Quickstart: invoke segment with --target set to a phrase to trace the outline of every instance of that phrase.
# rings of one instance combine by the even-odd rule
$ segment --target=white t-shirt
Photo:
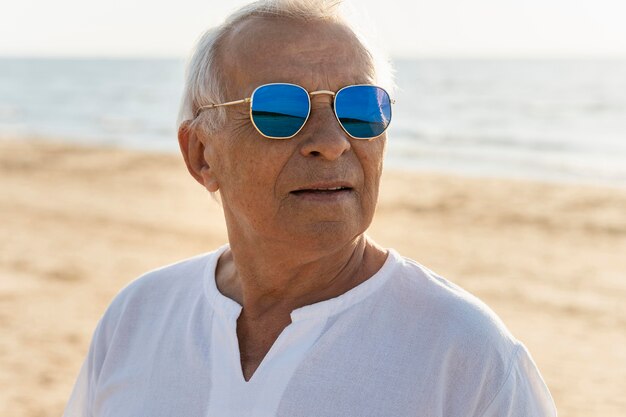
[[[225,246],[216,251],[150,272],[130,284],[114,299],[96,328],[89,352],[65,411],[66,417],[196,417],[264,417],[268,416],[301,417],[397,416],[454,417],[532,417],[556,416],[555,406],[545,384],[525,347],[513,337],[490,309],[476,298],[413,261],[402,257],[392,249],[382,268],[368,280],[338,297],[294,310],[291,314],[292,323],[284,329],[248,383],[242,376],[236,332],[236,321],[242,306],[218,292],[215,282],[215,269],[219,256],[226,250]]]

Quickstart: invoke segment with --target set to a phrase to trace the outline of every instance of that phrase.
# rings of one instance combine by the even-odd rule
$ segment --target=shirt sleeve
[[[75,384],[71,395],[64,412],[63,417],[91,417],[91,414],[89,410],[88,400],[89,396],[89,381],[88,360],[86,360],[82,366]]]
[[[104,346],[102,334],[103,330],[103,319],[101,319],[94,332],[86,359],[83,363],[69,399],[64,412],[63,417],[92,417],[93,415],[91,404],[92,400],[94,387],[100,365],[103,358]]]
[[[550,393],[527,349],[521,344],[516,352],[509,370],[507,378],[497,394],[481,415],[481,417],[557,417],[556,408]]]

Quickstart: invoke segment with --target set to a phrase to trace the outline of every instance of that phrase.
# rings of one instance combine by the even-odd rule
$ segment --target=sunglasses
[[[300,132],[308,120],[311,110],[311,97],[318,95],[327,94],[333,96],[333,103],[334,113],[343,130],[351,137],[355,139],[373,139],[382,135],[389,126],[391,118],[391,104],[395,102],[383,88],[377,86],[364,84],[346,86],[335,92],[324,90],[309,92],[299,85],[284,83],[272,83],[259,86],[253,92],[251,97],[231,102],[201,106],[196,113],[196,118],[203,110],[246,103],[250,103],[250,118],[254,127],[263,136],[270,139],[290,139]]]

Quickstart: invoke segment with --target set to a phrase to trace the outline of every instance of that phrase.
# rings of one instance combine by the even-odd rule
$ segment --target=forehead
[[[332,22],[305,22],[281,18],[253,18],[238,24],[229,34],[220,47],[220,56],[227,92],[230,96],[248,95],[259,85],[275,82],[287,82],[301,85],[309,91],[324,89],[337,90],[346,85],[368,83],[374,83],[374,73],[371,62],[355,35],[345,26]]]

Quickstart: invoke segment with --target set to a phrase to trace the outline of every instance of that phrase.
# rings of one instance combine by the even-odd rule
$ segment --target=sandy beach
[[[226,230],[219,205],[188,174],[179,156],[8,139],[0,141],[0,329],[0,416],[32,417],[61,415],[98,320],[116,292],[145,271],[215,248],[226,242]],[[384,175],[378,211],[369,234],[385,247],[393,247],[480,297],[498,313],[514,335],[529,348],[553,395],[561,416],[623,416],[626,409],[626,278],[626,190],[607,188],[389,171]]]

